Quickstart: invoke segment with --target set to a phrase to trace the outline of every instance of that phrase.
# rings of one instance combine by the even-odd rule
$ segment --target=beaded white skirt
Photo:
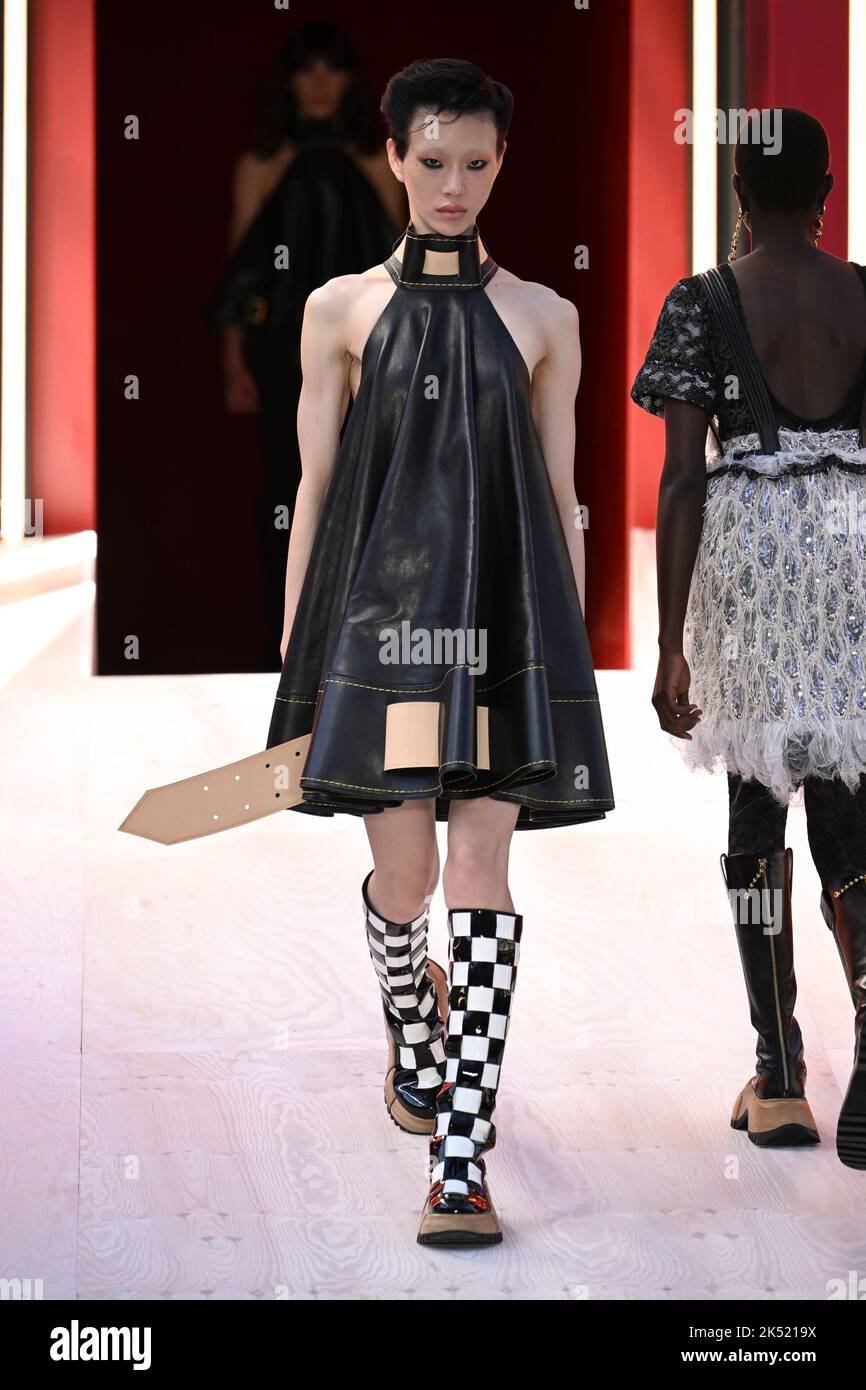
[[[712,771],[726,769],[763,782],[783,804],[788,804],[805,776],[840,777],[853,791],[866,767],[866,476],[834,466],[801,474],[768,471],[785,467],[779,456],[769,456],[759,477],[723,468],[708,478],[703,528],[691,585],[682,647],[691,672],[689,699],[704,711],[689,740],[672,738],[688,766]]]

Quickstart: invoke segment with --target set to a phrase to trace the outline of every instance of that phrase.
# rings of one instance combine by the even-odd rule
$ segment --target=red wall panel
[[[759,107],[789,106],[806,110],[822,122],[828,134],[831,150],[831,167],[837,179],[828,199],[820,247],[843,258],[847,253],[848,73],[848,0],[827,0],[818,6],[807,0],[752,0],[744,6],[744,55],[745,105]],[[748,247],[748,233],[743,233],[742,247]]]
[[[630,88],[628,240],[627,270],[629,289],[627,376],[624,390],[627,446],[627,526],[649,528],[655,527],[658,489],[664,454],[664,424],[632,403],[627,393],[644,357],[665,295],[681,276],[690,273],[690,180],[691,146],[674,141],[675,111],[690,106],[690,6],[686,0],[654,0],[651,5],[632,3],[632,48],[635,55]]]
[[[94,0],[31,0],[30,41],[31,200],[30,211],[30,316],[29,335],[31,496],[42,499],[45,534],[67,533],[96,526],[95,365],[95,49]]]

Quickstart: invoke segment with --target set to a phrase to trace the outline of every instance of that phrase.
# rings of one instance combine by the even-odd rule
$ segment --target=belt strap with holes
[[[147,790],[117,829],[164,844],[174,844],[212,834],[250,822],[297,804],[302,800],[300,783],[312,734],[308,733],[231,764],[178,781]]]

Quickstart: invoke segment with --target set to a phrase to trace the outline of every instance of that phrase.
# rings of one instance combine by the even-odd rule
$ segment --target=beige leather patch
[[[440,764],[440,726],[442,706],[440,701],[399,701],[388,703],[386,710],[386,725],[383,770],[388,771],[418,767],[438,768]],[[489,770],[489,709],[484,706],[476,706],[476,765],[481,770]]]
[[[489,708],[485,706],[476,706],[476,727],[477,765],[480,770],[490,770],[489,751]]]

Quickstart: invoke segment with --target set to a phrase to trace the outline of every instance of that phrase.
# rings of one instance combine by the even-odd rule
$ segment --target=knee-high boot
[[[794,852],[790,848],[763,855],[744,853],[720,856],[722,875],[729,895],[749,1003],[751,1020],[757,1034],[756,1074],[738,1094],[731,1118],[732,1128],[748,1131],[749,1140],[760,1146],[820,1143],[817,1128],[804,1091],[806,1072],[802,1035],[794,1013],[797,988],[794,969],[791,891]]]
[[[845,876],[823,884],[820,905],[822,914],[835,939],[843,965],[855,1010],[855,1033],[853,1069],[838,1120],[836,1138],[837,1153],[841,1162],[853,1168],[866,1169],[866,873],[855,876]]]
[[[417,1236],[418,1243],[436,1245],[476,1245],[500,1243],[503,1235],[489,1191],[484,1156],[495,1144],[496,1134],[493,1118],[515,983],[523,918],[518,914],[482,908],[449,910],[449,985],[446,1051],[446,1079],[437,1099],[437,1119],[430,1145],[429,1190]]]
[[[384,1092],[389,1115],[397,1126],[409,1133],[431,1133],[434,1125],[437,1095],[445,1075],[444,1034],[447,982],[443,968],[427,956],[428,909],[407,923],[397,924],[375,912],[367,891],[372,869],[361,886],[367,942],[380,985],[388,1044],[388,1061]]]

